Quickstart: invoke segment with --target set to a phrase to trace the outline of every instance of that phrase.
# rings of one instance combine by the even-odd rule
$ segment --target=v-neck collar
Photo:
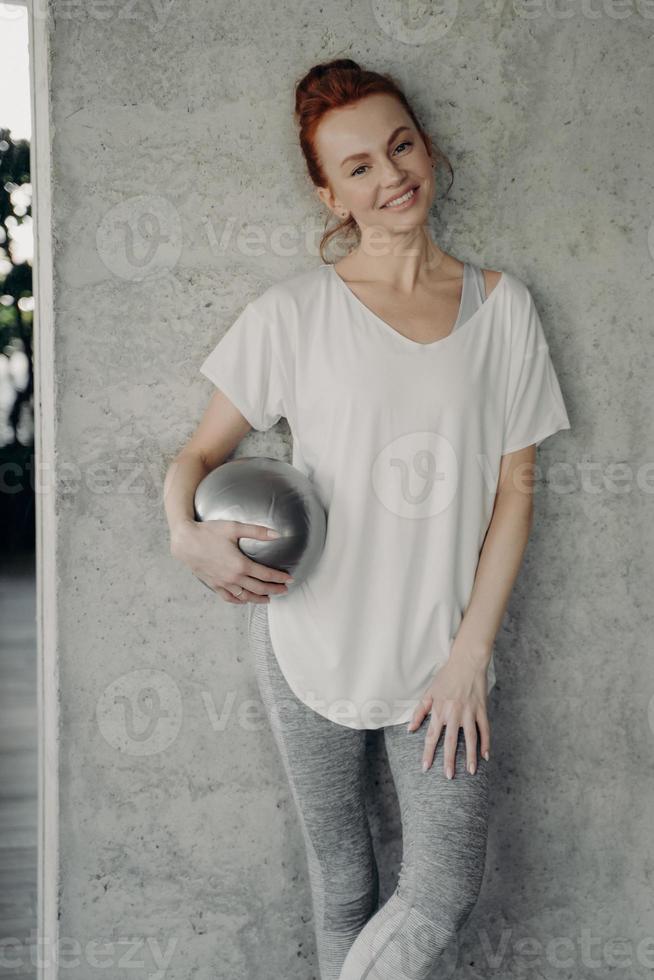
[[[415,341],[401,333],[373,311],[357,296],[335,269],[334,264],[327,264],[323,267],[328,269],[350,298],[352,303],[356,305],[386,331],[391,334],[400,341],[414,349],[429,350],[445,344],[463,332],[468,325],[477,318],[481,312],[486,310],[488,305],[505,281],[505,275],[503,271],[498,281],[490,293],[467,320],[463,323],[459,324],[463,301],[463,289],[467,288],[465,278],[466,272],[464,268],[464,281],[457,319],[453,328],[447,335],[434,341],[426,343]],[[466,268],[469,263],[465,263]]]

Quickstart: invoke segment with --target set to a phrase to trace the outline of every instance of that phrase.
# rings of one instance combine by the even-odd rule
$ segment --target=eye
[[[409,147],[413,146],[413,142],[408,140],[401,143],[395,148],[395,152],[403,147]],[[355,169],[351,174],[351,176],[355,176],[360,171],[367,167],[367,165],[361,165]]]

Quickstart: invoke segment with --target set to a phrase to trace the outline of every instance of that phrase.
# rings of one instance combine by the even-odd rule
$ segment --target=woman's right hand
[[[270,594],[286,594],[288,590],[286,583],[294,581],[289,573],[257,562],[245,555],[238,546],[238,538],[245,537],[269,541],[274,539],[269,536],[267,526],[221,519],[204,521],[187,520],[171,536],[170,553],[189,567],[195,576],[227,602],[238,604],[247,602],[268,603]]]

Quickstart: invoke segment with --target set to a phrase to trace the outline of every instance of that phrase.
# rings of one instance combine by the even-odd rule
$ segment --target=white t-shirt
[[[271,597],[268,609],[271,642],[282,672],[295,695],[320,714],[346,727],[371,729],[407,722],[434,674],[445,662],[470,598],[480,552],[491,517],[502,455],[536,443],[570,424],[539,317],[528,286],[506,271],[473,315],[446,337],[424,345],[405,337],[366,307],[331,265],[322,265],[271,286],[248,304],[203,362],[199,370],[222,390],[255,429],[265,431],[284,415],[293,435],[292,464],[311,479],[328,514],[325,548],[313,573],[286,594]],[[488,691],[496,684],[493,658],[488,666]]]

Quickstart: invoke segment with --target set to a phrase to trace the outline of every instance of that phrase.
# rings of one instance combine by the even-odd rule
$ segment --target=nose
[[[405,179],[404,170],[395,164],[393,160],[386,159],[382,167],[381,176],[381,181],[384,187],[391,189],[396,186],[401,186]]]

